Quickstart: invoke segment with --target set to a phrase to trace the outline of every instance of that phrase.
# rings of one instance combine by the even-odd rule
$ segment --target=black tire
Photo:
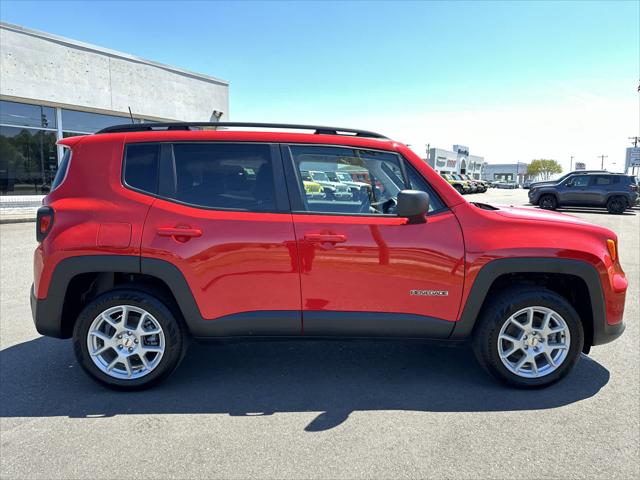
[[[610,214],[623,214],[627,207],[627,202],[625,198],[621,196],[615,196],[610,198],[607,202],[606,207]]]
[[[335,198],[335,196],[334,191],[329,188],[324,188],[325,196],[326,199],[329,200],[334,200]]]
[[[108,387],[120,390],[140,390],[154,386],[170,375],[177,367],[184,356],[188,343],[187,333],[182,321],[177,318],[170,308],[155,297],[147,293],[131,289],[115,289],[99,296],[92,300],[81,312],[74,326],[73,338],[74,350],[78,362],[91,378]],[[165,349],[161,359],[152,371],[141,377],[133,379],[124,379],[114,378],[97,367],[90,356],[87,341],[88,332],[95,318],[107,309],[120,305],[125,305],[141,308],[151,314],[159,324],[164,334]]]
[[[555,210],[557,208],[558,204],[557,200],[555,196],[551,194],[545,194],[540,197],[538,201],[538,205],[543,209],[551,210]]]
[[[463,188],[459,185],[453,185],[453,186],[458,193],[462,195],[464,194]]]
[[[536,288],[524,287],[512,287],[501,292],[485,304],[479,317],[472,338],[472,344],[475,355],[482,367],[492,376],[501,382],[513,387],[528,389],[541,388],[549,386],[563,378],[573,369],[579,358],[584,345],[584,330],[578,314],[565,298],[554,292],[543,288]],[[546,375],[535,378],[526,378],[511,372],[503,363],[499,356],[498,345],[498,339],[502,326],[511,316],[520,310],[532,306],[545,307],[555,311],[562,317],[568,328],[571,339],[568,352],[561,365]]]

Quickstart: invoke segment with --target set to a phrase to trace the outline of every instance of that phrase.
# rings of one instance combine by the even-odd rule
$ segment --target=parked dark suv
[[[38,211],[31,306],[36,327],[42,335],[72,339],[79,364],[95,379],[111,387],[130,389],[148,387],[168,376],[178,365],[191,338],[210,341],[271,339],[308,340],[348,338],[432,339],[471,343],[481,365],[494,377],[514,387],[533,388],[545,387],[563,378],[592,346],[607,343],[622,335],[625,295],[628,284],[619,259],[615,232],[571,216],[527,208],[470,203],[408,147],[373,132],[325,127],[237,123],[193,124],[149,124],[111,126],[94,135],[65,138],[59,142],[66,150],[51,190]],[[366,184],[357,196],[342,182],[346,195],[309,195],[305,172],[325,172]]]
[[[635,177],[629,175],[609,173],[580,173],[571,175],[557,183],[534,186],[529,190],[529,199],[531,203],[545,209],[553,210],[563,206],[579,206],[606,207],[610,214],[621,214],[628,208],[634,206],[638,197],[638,186]]]

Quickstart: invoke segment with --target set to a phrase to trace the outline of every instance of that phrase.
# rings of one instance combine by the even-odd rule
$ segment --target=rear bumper
[[[60,314],[60,302],[52,302],[52,298],[38,299],[35,295],[33,284],[30,291],[30,302],[33,320],[37,331],[42,335],[58,338],[69,338],[62,333]]]
[[[599,322],[594,325],[594,337],[592,342],[594,346],[601,345],[608,343],[613,341],[622,335],[626,327],[625,323],[621,322],[617,324],[611,325],[603,321],[604,322]]]

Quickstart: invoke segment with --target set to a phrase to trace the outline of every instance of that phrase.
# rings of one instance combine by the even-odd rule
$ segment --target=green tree
[[[544,180],[548,180],[552,174],[558,174],[562,172],[562,168],[560,164],[555,160],[551,159],[536,159],[532,160],[528,167],[527,174],[532,178],[541,178]]]

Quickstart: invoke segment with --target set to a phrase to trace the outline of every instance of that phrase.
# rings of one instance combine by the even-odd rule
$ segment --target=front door
[[[176,266],[185,279],[198,307],[200,322],[188,319],[191,329],[201,336],[258,335],[301,335],[300,290],[297,251],[282,169],[279,146],[266,144],[201,142],[162,144],[159,193],[149,212],[144,228],[142,250],[143,260],[142,271],[156,258]]]
[[[339,147],[291,145],[284,148],[285,164],[289,185],[300,263],[303,317],[303,332],[305,336],[386,336],[437,338],[448,337],[457,315],[462,293],[464,265],[464,248],[461,230],[456,218],[414,169],[396,153]],[[406,188],[428,191],[431,199],[427,223],[410,225],[395,213],[395,199],[399,191]],[[351,189],[351,197],[346,199],[314,197],[306,193],[301,178],[301,171],[325,171]]]
[[[579,175],[568,178],[562,185],[559,193],[561,205],[581,205],[588,204],[588,198],[589,182],[591,177],[587,175]]]

